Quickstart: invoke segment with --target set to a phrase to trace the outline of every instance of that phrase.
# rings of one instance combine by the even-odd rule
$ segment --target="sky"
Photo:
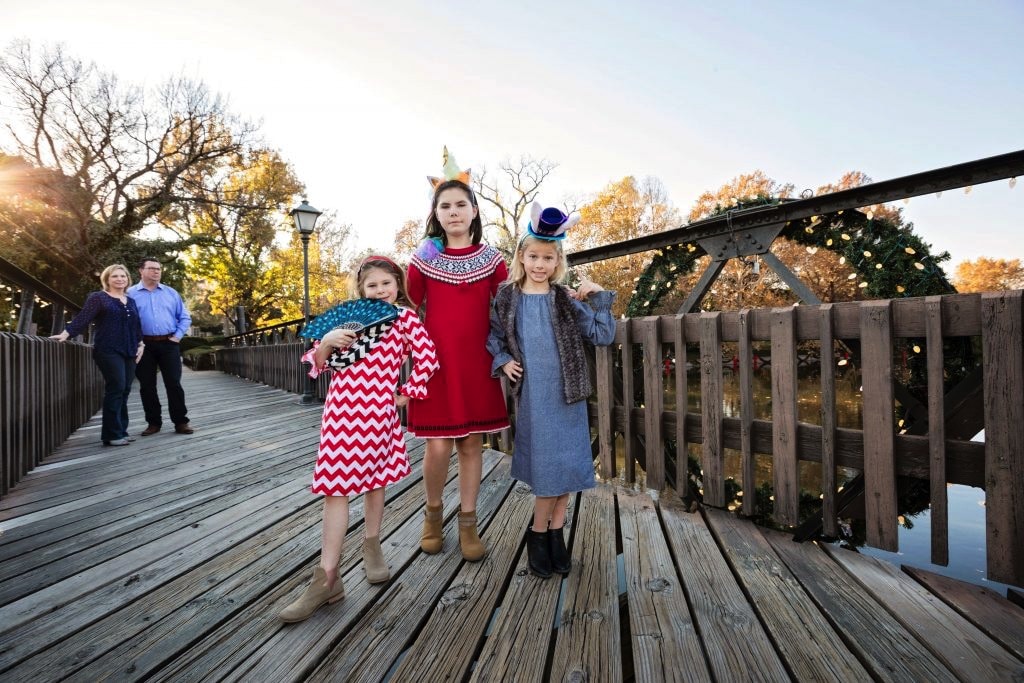
[[[625,175],[658,177],[684,216],[701,193],[757,169],[800,190],[836,181],[846,171],[858,169],[877,181],[1024,149],[1024,77],[1019,38],[1024,34],[1024,1],[995,0],[972,3],[939,1],[773,2],[664,0],[623,2],[529,0],[469,3],[393,1],[139,0],[0,0],[0,47],[22,37],[39,46],[62,43],[68,53],[115,73],[125,82],[155,86],[172,74],[198,78],[229,99],[231,110],[260,123],[262,137],[293,165],[312,205],[355,227],[359,247],[387,249],[398,226],[429,211],[428,175],[440,175],[442,146],[447,145],[462,167],[495,169],[502,159],[529,155],[558,163],[539,199],[557,205],[567,196],[587,198]],[[1024,181],[1012,190],[1006,180],[898,204],[933,251],[950,251],[954,264],[981,256],[1024,259]]]

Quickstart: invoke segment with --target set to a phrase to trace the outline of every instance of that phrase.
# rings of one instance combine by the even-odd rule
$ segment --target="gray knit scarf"
[[[549,303],[556,344],[562,371],[565,401],[570,404],[587,399],[591,393],[591,384],[581,336],[578,328],[575,308],[566,288],[560,285],[552,285],[547,297]],[[523,365],[523,359],[516,335],[515,321],[521,289],[513,283],[505,283],[499,289],[494,300],[495,312],[504,331],[509,352],[516,361]],[[513,396],[518,400],[522,381],[512,383]]]

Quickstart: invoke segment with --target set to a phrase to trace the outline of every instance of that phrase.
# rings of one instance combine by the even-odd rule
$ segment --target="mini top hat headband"
[[[468,186],[470,185],[471,169],[460,170],[452,154],[451,156],[446,146],[443,149],[443,177],[439,177],[427,176],[433,190],[446,181],[457,180]]]
[[[568,230],[577,224],[580,219],[580,215],[575,213],[570,216],[559,209],[554,207],[543,208],[538,202],[534,202],[531,207],[531,219],[527,227],[527,234],[538,239],[550,241],[559,241],[564,239]]]

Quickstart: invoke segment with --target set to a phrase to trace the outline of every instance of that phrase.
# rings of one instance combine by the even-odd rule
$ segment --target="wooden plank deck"
[[[188,437],[165,431],[124,448],[100,447],[98,419],[90,421],[0,501],[0,681],[180,681],[207,680],[259,681],[756,680],[1024,680],[1024,608],[990,592],[924,573],[906,573],[872,558],[811,543],[800,544],[714,509],[689,514],[678,498],[604,485],[572,501],[568,539],[575,568],[565,580],[539,580],[527,573],[522,534],[532,515],[529,491],[509,478],[509,457],[488,451],[478,513],[490,554],[480,563],[463,563],[457,547],[455,460],[445,491],[445,549],[435,557],[419,553],[422,442],[409,440],[414,474],[389,490],[382,539],[394,578],[385,585],[368,585],[361,566],[362,500],[355,498],[341,566],[348,596],[300,624],[284,625],[275,615],[302,590],[319,553],[321,504],[307,492],[319,426],[319,409],[299,406],[290,394],[217,373],[185,373],[186,389],[196,434]],[[144,424],[136,394],[132,407],[133,434]]]

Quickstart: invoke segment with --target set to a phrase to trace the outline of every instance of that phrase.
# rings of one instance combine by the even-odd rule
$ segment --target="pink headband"
[[[396,272],[402,272],[398,265],[394,261],[387,257],[382,255],[370,255],[364,258],[359,267],[360,272],[366,264],[372,261],[382,261],[387,263],[393,267]]]

